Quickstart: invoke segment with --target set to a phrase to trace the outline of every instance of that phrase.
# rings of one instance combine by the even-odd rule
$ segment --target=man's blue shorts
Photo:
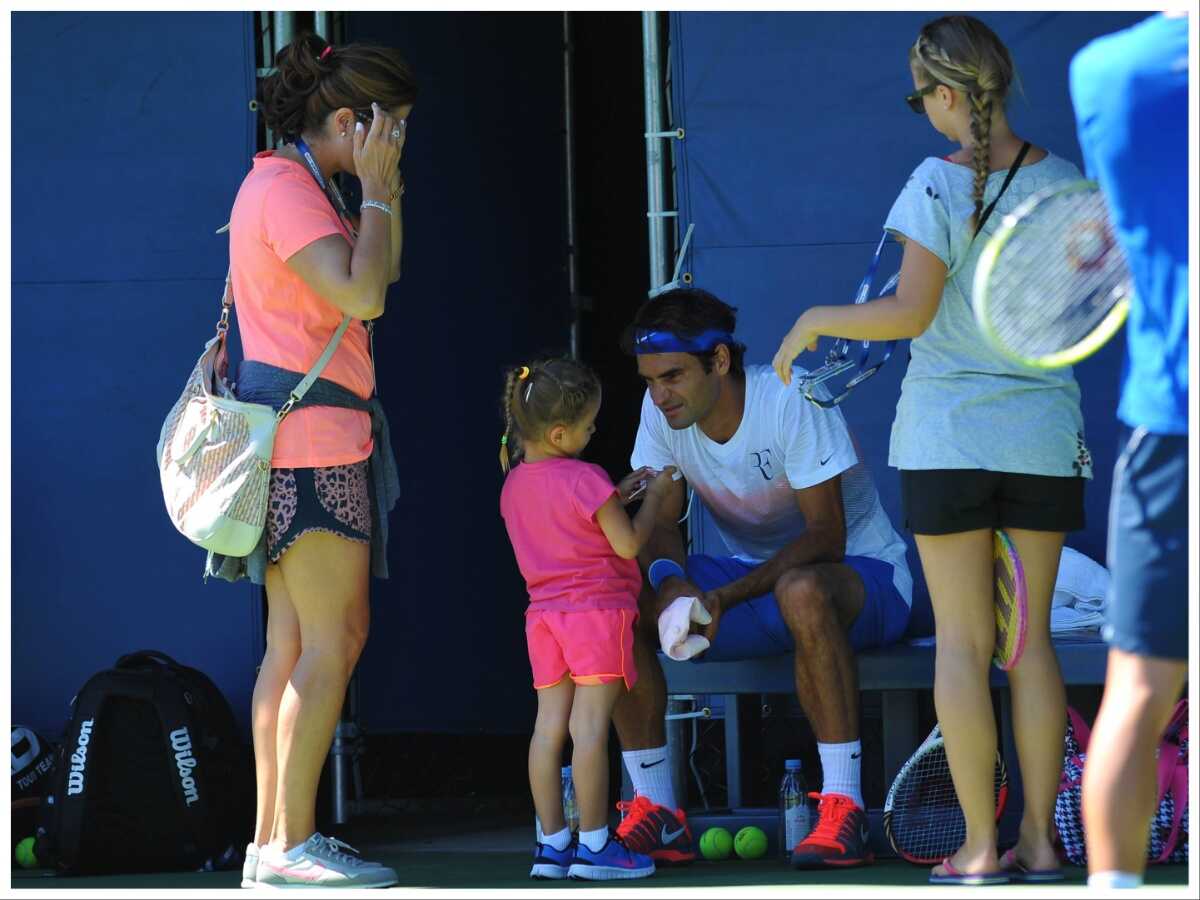
[[[791,633],[782,617],[774,593],[770,593],[744,601],[721,615],[714,644],[703,653],[693,658],[696,662],[740,660],[791,653],[796,649]],[[865,588],[865,605],[849,629],[848,640],[855,651],[891,644],[900,639],[908,623],[910,608],[893,584],[893,565],[868,557],[845,557],[842,561],[859,575]],[[693,555],[687,559],[686,570],[689,580],[705,591],[713,590],[743,577],[757,566],[734,558]]]
[[[1112,574],[1106,623],[1101,633],[1111,646],[1131,654],[1186,661],[1188,657],[1188,561],[1188,435],[1163,435],[1124,428],[1122,432],[1123,450],[1115,466],[1111,499],[1107,558]]]

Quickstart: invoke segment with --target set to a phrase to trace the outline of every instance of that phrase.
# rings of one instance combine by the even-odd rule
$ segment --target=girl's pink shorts
[[[596,685],[622,678],[629,690],[637,680],[633,651],[633,628],[638,616],[636,609],[585,609],[576,611],[531,610],[526,613],[526,634],[535,690],[552,687],[568,675],[578,685]]]

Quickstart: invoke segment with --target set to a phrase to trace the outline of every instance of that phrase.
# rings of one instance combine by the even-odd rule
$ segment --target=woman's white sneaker
[[[260,848],[255,887],[280,888],[332,887],[353,888],[383,888],[399,883],[395,870],[379,864],[362,860],[355,849],[336,839],[314,833],[307,841],[283,853],[270,845]]]
[[[249,843],[246,848],[244,862],[243,864],[241,886],[243,888],[254,888],[256,885],[257,869],[259,856],[259,847],[253,843]]]

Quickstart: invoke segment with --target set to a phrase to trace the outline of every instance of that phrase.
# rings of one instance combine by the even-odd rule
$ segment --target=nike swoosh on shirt
[[[823,466],[831,459],[834,454],[831,454],[824,459],[819,461],[819,465]]]
[[[669,832],[666,825],[663,825],[660,835],[663,845],[668,845],[684,833],[686,827],[680,827],[677,831]]]
[[[642,769],[653,767],[665,761],[665,758],[663,758],[651,763],[642,762],[640,765]]]
[[[854,753],[851,754],[850,758],[853,759],[857,759],[861,757],[861,751]]]

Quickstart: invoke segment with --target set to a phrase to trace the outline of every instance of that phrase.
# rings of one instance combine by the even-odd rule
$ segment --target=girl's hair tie
[[[318,62],[322,62],[332,53],[333,49],[332,43],[322,51],[318,58]]]

